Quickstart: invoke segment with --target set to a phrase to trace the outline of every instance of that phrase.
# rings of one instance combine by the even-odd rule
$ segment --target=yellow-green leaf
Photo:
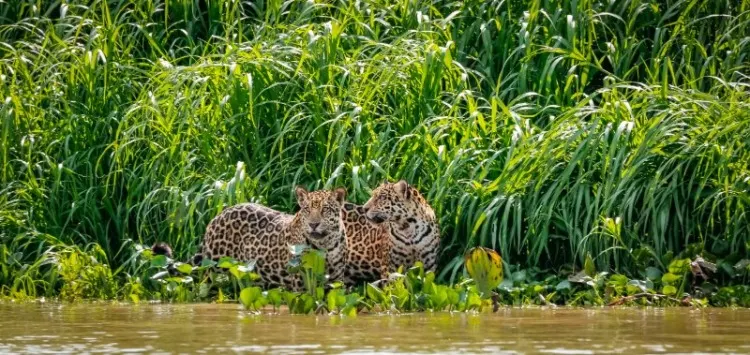
[[[584,263],[584,272],[590,277],[594,277],[596,274],[596,269],[592,257],[591,259],[591,255],[587,255],[587,256]]]
[[[466,270],[474,281],[483,298],[487,298],[491,297],[492,291],[502,282],[503,276],[503,272],[502,259],[498,253],[491,249],[482,247],[478,247],[469,251],[465,256],[465,262]]]

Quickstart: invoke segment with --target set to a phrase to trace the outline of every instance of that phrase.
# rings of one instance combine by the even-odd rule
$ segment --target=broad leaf
[[[302,255],[301,260],[303,268],[311,270],[315,275],[325,275],[325,254],[321,251],[314,249],[309,249]]]
[[[667,273],[662,276],[662,282],[665,284],[671,284],[681,279],[681,277],[672,273]]]
[[[160,268],[165,267],[168,263],[168,258],[164,255],[158,255],[151,259],[151,267],[158,268]]]
[[[249,287],[243,289],[240,293],[240,300],[243,305],[246,309],[255,308],[255,304],[262,295],[262,290],[258,287]]]
[[[563,280],[556,285],[556,289],[557,291],[568,290],[571,288],[571,284],[570,281],[566,280]]]
[[[189,264],[183,263],[175,263],[175,268],[181,273],[185,274],[189,274],[193,271],[193,267]]]
[[[646,271],[646,275],[649,280],[655,281],[659,280],[662,276],[662,272],[658,268],[652,267],[647,267],[645,271]]]
[[[499,254],[493,250],[481,247],[477,247],[469,251],[465,256],[465,263],[467,271],[476,284],[479,291],[483,298],[490,298],[494,289],[495,290],[503,280],[503,269],[502,260]]]

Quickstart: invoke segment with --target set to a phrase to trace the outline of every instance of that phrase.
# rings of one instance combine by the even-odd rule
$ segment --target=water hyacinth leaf
[[[350,294],[345,297],[345,301],[343,309],[341,310],[341,314],[349,317],[353,317],[357,315],[357,306],[360,301],[360,296],[356,292],[351,294]]]
[[[158,255],[151,259],[151,267],[157,268],[161,268],[165,267],[168,263],[168,258],[164,255]]]
[[[447,288],[446,291],[447,302],[452,306],[456,306],[459,304],[460,296],[460,295],[455,289],[451,288]]]
[[[308,249],[308,251],[303,254],[301,258],[302,267],[306,269],[311,270],[314,274],[319,275],[325,274],[325,255],[322,251],[315,249]]]
[[[493,290],[499,286],[503,279],[503,270],[502,259],[498,253],[491,249],[482,247],[478,247],[469,251],[465,256],[465,260],[466,270],[474,281],[482,297],[489,298],[492,294]]]
[[[249,309],[251,306],[253,301],[252,296],[252,292],[249,287],[241,290],[239,299],[241,304],[246,308],[244,309]]]
[[[243,306],[247,309],[253,308],[257,310],[257,302],[262,296],[262,290],[258,287],[248,287],[241,290],[240,295],[240,300]]]
[[[645,271],[646,271],[646,275],[649,280],[654,281],[660,280],[662,276],[662,272],[658,268],[652,267],[647,267]]]
[[[677,289],[674,286],[670,285],[665,285],[662,290],[662,293],[668,296],[672,296],[676,294],[677,293]]]
[[[447,286],[441,285],[436,286],[430,297],[436,310],[442,310],[447,302],[448,298],[447,291]]]
[[[684,274],[690,271],[690,266],[691,260],[686,258],[684,259],[676,259],[672,261],[669,265],[668,269],[670,273],[678,275]]]
[[[337,306],[337,297],[339,294],[339,290],[330,290],[326,296],[328,311],[332,311],[336,310]]]
[[[427,294],[430,294],[434,292],[435,284],[434,285],[435,274],[432,272],[427,272],[425,275],[423,283],[423,292]]]
[[[346,297],[342,289],[333,289],[326,295],[327,301],[327,305],[330,312],[336,309],[340,308],[344,306],[346,302]]]
[[[322,287],[317,287],[315,290],[315,299],[317,300],[321,300],[324,298],[325,292],[324,288]]]
[[[357,306],[361,300],[360,296],[357,292],[353,292],[353,293],[346,295],[346,305],[351,306]]]
[[[292,309],[296,300],[299,295],[298,293],[286,291],[283,291],[282,294],[284,301],[289,308]]]
[[[354,317],[357,315],[357,311],[356,307],[351,306],[347,306],[342,309],[341,314],[346,316],[349,317]]]
[[[367,283],[366,286],[366,294],[368,298],[374,302],[379,304],[384,302],[385,300],[385,296],[382,290],[378,287],[371,283]]]
[[[476,309],[480,308],[482,304],[482,298],[475,292],[470,292],[467,294],[466,307],[467,310]]]
[[[568,290],[571,288],[571,284],[570,281],[566,280],[563,280],[558,283],[555,288],[557,291]]]
[[[221,257],[217,263],[217,267],[227,269],[231,268],[237,264],[236,260],[230,257]]]
[[[407,272],[407,276],[411,276],[414,278],[420,278],[418,279],[424,278],[424,266],[422,262],[421,261],[417,261]]]
[[[665,284],[672,284],[681,279],[681,277],[672,273],[665,273],[662,277],[662,282]]]
[[[210,288],[209,284],[205,282],[202,282],[199,287],[199,291],[198,295],[200,298],[204,298],[208,297],[209,292]]]
[[[301,294],[298,298],[299,301],[297,310],[298,312],[303,314],[307,314],[311,312],[315,309],[315,301],[313,297],[308,294]]]
[[[239,271],[239,266],[235,265],[231,267],[230,266],[229,270],[232,275],[237,279],[241,279],[244,274]]]
[[[190,274],[193,270],[193,269],[192,265],[178,262],[174,265],[176,269],[177,270],[181,273],[186,274]]]
[[[282,291],[279,289],[272,289],[268,291],[267,290],[266,296],[270,304],[275,308],[281,307],[280,306],[282,302]]]

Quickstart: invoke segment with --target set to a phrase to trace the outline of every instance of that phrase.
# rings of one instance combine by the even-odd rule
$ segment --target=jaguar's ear
[[[338,202],[343,204],[345,201],[347,193],[347,191],[345,188],[341,187],[334,189],[334,196],[335,198]]]
[[[399,194],[405,198],[408,199],[412,196],[410,196],[410,191],[408,183],[404,180],[399,180],[398,182],[394,184],[394,190]]]
[[[305,188],[301,186],[297,186],[295,189],[296,197],[297,197],[297,201],[300,206],[302,206],[306,204],[308,192]]]

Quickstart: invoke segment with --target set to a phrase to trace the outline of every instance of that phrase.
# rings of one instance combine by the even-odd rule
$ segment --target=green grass
[[[512,270],[528,268],[547,270],[580,269],[589,254],[600,269],[632,274],[649,266],[665,270],[673,255],[697,252],[735,264],[750,248],[750,1],[497,1],[433,2],[414,0],[220,2],[216,1],[0,1],[0,237],[7,271],[8,254],[21,264],[35,265],[51,247],[100,245],[105,262],[124,273],[134,270],[132,243],[168,242],[182,261],[195,253],[207,223],[226,205],[253,200],[287,211],[294,210],[293,185],[302,184],[312,188],[347,186],[351,202],[366,202],[369,191],[385,179],[405,178],[424,192],[439,216],[443,235],[439,279],[454,280],[462,271],[464,250],[481,244],[499,251]],[[0,284],[18,282],[14,273],[5,272]]]

